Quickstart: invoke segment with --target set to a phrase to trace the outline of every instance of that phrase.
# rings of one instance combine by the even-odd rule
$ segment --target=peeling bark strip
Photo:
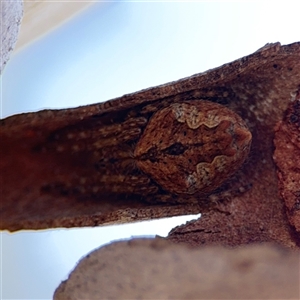
[[[300,43],[283,46],[277,43],[262,48],[253,54],[218,68],[174,82],[145,90],[102,103],[73,109],[57,110],[49,110],[13,116],[1,121],[0,133],[1,143],[0,153],[1,157],[0,168],[2,177],[1,216],[0,225],[2,229],[14,230],[34,228],[93,226],[101,224],[116,223],[209,211],[217,205],[237,200],[250,194],[254,186],[257,193],[258,183],[266,183],[267,179],[272,185],[272,190],[265,190],[265,197],[271,196],[279,201],[270,151],[273,128],[286,108],[290,92],[295,91],[300,81]],[[145,151],[147,133],[152,118],[157,118],[175,105],[182,105],[184,111],[193,110],[200,103],[210,103],[223,104],[222,109],[229,109],[236,116],[243,119],[238,127],[232,127],[229,120],[221,121],[214,127],[204,126],[186,131],[184,123],[178,124],[180,139],[184,140],[184,133],[192,135],[198,130],[211,130],[223,137],[211,145],[213,149],[223,143],[230,148],[222,147],[209,158],[200,157],[197,152],[195,163],[219,161],[222,157],[239,158],[234,162],[225,163],[225,174],[216,177],[221,183],[228,178],[218,189],[219,183],[213,177],[211,186],[204,188],[198,180],[204,176],[189,178],[176,190],[175,185],[169,187],[158,173],[161,169],[159,163],[169,165],[168,157],[173,155],[189,160],[186,155],[191,147],[187,147],[187,142],[172,143],[160,148],[159,140],[154,148]],[[245,163],[234,175],[230,176],[242,163],[247,153],[252,133],[252,145],[250,154]],[[177,171],[167,169],[170,174],[181,174],[181,167],[177,167]],[[153,173],[148,165],[157,163],[157,170]],[[178,108],[174,115],[181,120]],[[229,131],[231,135],[221,135]],[[206,172],[207,168],[202,168],[201,172]],[[199,191],[205,194],[198,196]],[[239,149],[245,147],[245,152]],[[162,153],[168,154],[162,158]]]

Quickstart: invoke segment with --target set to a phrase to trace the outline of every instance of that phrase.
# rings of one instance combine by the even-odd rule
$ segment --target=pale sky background
[[[280,42],[286,44],[300,41],[299,8],[299,1],[253,1],[161,2],[157,1],[141,2],[115,1],[95,4],[62,26],[13,55],[7,66],[1,79],[1,117],[48,108],[64,108],[100,102],[145,88],[175,80],[216,67],[252,53],[269,42]],[[92,228],[46,230],[42,231],[23,231],[12,234],[5,232],[1,234],[1,299],[52,299],[54,291],[61,281],[66,279],[69,273],[75,266],[78,260],[89,252],[110,241],[140,235],[165,235],[175,226],[186,222],[187,217],[178,219],[154,221],[127,225]]]

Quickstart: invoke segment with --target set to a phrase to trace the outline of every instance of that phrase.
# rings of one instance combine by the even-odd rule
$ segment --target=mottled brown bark
[[[283,208],[283,204],[278,195],[277,179],[272,158],[274,126],[281,118],[290,100],[290,93],[296,91],[300,82],[300,43],[282,46],[278,43],[264,47],[253,54],[215,69],[174,82],[121,97],[104,103],[63,110],[50,110],[13,116],[1,121],[0,133],[1,143],[0,153],[1,157],[0,168],[2,180],[1,187],[1,219],[0,228],[10,230],[47,228],[54,227],[93,226],[102,224],[117,223],[177,215],[203,212],[222,221],[223,226],[227,227],[223,236],[226,241],[232,236],[229,231],[237,238],[237,242],[256,240],[275,240],[294,247],[296,242],[292,235]],[[161,190],[153,196],[145,197],[139,193],[123,192],[119,190],[120,172],[129,174],[123,178],[122,191],[127,187],[126,180],[130,179],[130,187],[137,172],[128,159],[128,153],[133,152],[132,146],[137,142],[147,123],[154,113],[170,104],[203,99],[223,104],[242,117],[252,133],[253,140],[249,158],[240,170],[228,180],[213,194],[197,203],[180,203],[181,196],[168,194]],[[138,187],[144,183],[147,189],[156,184],[141,171]],[[209,221],[204,231],[208,232],[220,224],[214,218],[208,217]],[[105,173],[110,162],[109,176]],[[126,158],[116,161],[116,156]]]
[[[275,132],[275,138],[274,142],[276,148],[274,154],[274,159],[278,168],[279,188],[280,194],[285,201],[288,218],[291,224],[299,234],[300,230],[300,89],[295,95],[289,105],[283,120],[278,123]]]
[[[284,203],[279,195],[276,169],[273,159],[274,146],[273,141],[275,124],[283,118],[284,112],[291,101],[294,100],[300,84],[300,69],[299,42],[297,54],[292,58],[282,60],[283,56],[271,56],[268,63],[259,65],[249,73],[239,76],[240,83],[234,87],[240,98],[249,100],[243,107],[247,107],[249,114],[248,124],[253,135],[252,147],[248,161],[243,170],[247,173],[248,183],[252,186],[243,195],[231,198],[229,202],[220,202],[218,206],[219,210],[205,212],[200,219],[174,229],[169,234],[168,239],[178,243],[183,242],[195,246],[207,244],[234,246],[256,242],[274,241],[290,247],[300,246],[300,236],[290,225],[286,216]],[[283,168],[287,176],[294,179],[294,186],[292,191],[285,180],[281,180],[281,196],[294,192],[293,201],[290,196],[290,206],[297,207],[295,192],[299,190],[298,172],[291,173],[293,167],[286,168],[288,162],[293,161],[293,166],[298,166],[299,154],[299,149],[287,147],[291,144],[290,136],[287,131],[277,132],[276,147],[281,143],[281,150],[277,152],[277,161],[286,164]],[[295,226],[296,215],[299,211],[293,210],[294,217],[293,221]],[[299,136],[299,132],[292,134]]]

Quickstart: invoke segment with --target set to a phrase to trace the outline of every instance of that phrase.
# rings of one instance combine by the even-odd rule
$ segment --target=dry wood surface
[[[290,225],[286,216],[284,203],[279,195],[276,170],[273,158],[274,147],[273,142],[275,125],[281,120],[291,100],[291,95],[298,92],[300,81],[300,42],[283,46],[276,44],[269,44],[250,55],[212,70],[173,82],[126,95],[103,103],[62,110],[49,110],[12,116],[2,120],[0,124],[1,219],[0,228],[12,231],[23,229],[37,229],[59,227],[93,226],[142,220],[203,212],[203,218],[189,225],[194,227],[175,230],[169,237],[180,243],[188,238],[195,244],[221,241],[233,245],[254,240],[274,240],[294,248],[300,238]],[[210,104],[214,112],[213,119],[202,113]],[[194,233],[198,238],[192,239]]]

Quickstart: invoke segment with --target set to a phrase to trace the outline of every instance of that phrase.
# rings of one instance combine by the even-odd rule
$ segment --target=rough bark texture
[[[51,110],[13,116],[1,121],[0,136],[2,145],[0,149],[1,160],[0,169],[2,178],[0,211],[1,219],[0,228],[10,230],[47,228],[55,227],[94,226],[101,224],[116,223],[186,214],[204,212],[202,219],[172,233],[169,237],[177,242],[184,241],[195,245],[213,242],[237,245],[254,241],[276,241],[291,247],[295,247],[299,238],[290,227],[285,214],[283,203],[278,195],[277,178],[272,157],[273,149],[274,126],[282,117],[294,92],[298,90],[300,81],[300,43],[283,46],[277,43],[265,46],[253,54],[204,73],[195,75],[188,78],[121,97],[104,103],[63,110]],[[114,158],[115,152],[119,155],[133,151],[114,144],[115,139],[107,138],[112,151],[105,150],[98,151],[97,134],[103,138],[107,132],[112,132],[116,129],[116,137],[121,139],[124,131],[128,133],[124,138],[130,140],[133,145],[137,142],[148,121],[154,113],[171,104],[200,100],[207,100],[223,104],[241,116],[252,133],[252,147],[248,158],[240,170],[228,180],[213,194],[197,203],[180,203],[181,197],[160,193],[148,197],[110,192],[109,187],[114,187],[114,177],[101,177],[102,173]],[[109,171],[126,170],[131,175],[136,174],[119,160],[117,168],[109,167]],[[130,127],[132,118],[138,126],[136,132]],[[111,159],[103,163],[101,151]],[[143,180],[148,185],[156,185],[150,180]],[[111,183],[105,186],[106,178]]]
[[[243,195],[231,198],[228,202],[219,202],[218,208],[209,212],[204,212],[200,219],[174,229],[170,232],[168,239],[179,243],[183,242],[195,246],[205,244],[209,244],[235,246],[255,242],[276,241],[290,247],[299,246],[300,236],[289,224],[285,216],[285,206],[278,192],[278,182],[275,165],[272,158],[274,149],[273,141],[274,135],[274,128],[278,120],[282,119],[284,112],[298,90],[300,81],[300,58],[298,49],[298,55],[293,61],[287,62],[279,61],[273,57],[269,63],[258,66],[255,73],[252,69],[251,74],[244,74],[239,77],[240,83],[235,89],[239,94],[239,98],[248,99],[248,108],[253,114],[249,124],[253,138],[250,156],[244,168],[248,175],[248,183],[252,186]],[[297,191],[299,191],[298,162],[299,152],[296,148],[286,151],[288,135],[284,137],[277,137],[277,143],[281,142],[286,145],[277,154],[277,159],[282,162],[293,161],[293,167],[290,166],[289,170],[285,169],[286,177],[289,173],[289,183],[293,180],[294,185],[292,191],[287,183],[283,188],[281,180],[281,194],[290,193],[290,205],[294,206],[292,223],[295,227],[297,216]],[[294,140],[300,136],[296,128],[293,130]],[[296,71],[290,78],[289,74],[292,70]],[[286,89],[291,83],[295,87]],[[247,80],[243,80],[244,75]]]
[[[275,138],[274,142],[276,148],[274,154],[274,159],[278,168],[279,186],[280,194],[285,201],[287,214],[291,224],[299,234],[300,230],[300,89],[295,95],[289,105],[285,115],[283,121],[279,122],[275,132]]]
[[[104,103],[71,109],[46,111],[9,117],[0,123],[0,157],[1,187],[0,228],[8,230],[31,229],[58,227],[91,226],[202,212],[202,218],[174,229],[168,236],[169,240],[194,246],[215,245],[220,247],[190,248],[158,239],[115,243],[97,250],[82,260],[67,280],[60,285],[54,295],[55,299],[130,298],[150,299],[180,298],[185,299],[215,298],[222,299],[299,299],[299,253],[269,245],[241,247],[244,244],[272,241],[291,248],[300,247],[299,222],[299,120],[300,43],[282,46],[278,43],[266,46],[251,55],[220,67],[188,78],[121,97]],[[147,173],[149,168],[138,164],[145,172],[137,172],[135,164],[131,165],[131,156],[137,155],[136,145],[145,145],[140,140],[152,117],[175,103],[194,103],[204,100],[220,103],[240,115],[252,134],[252,146],[248,157],[242,167],[218,188],[204,197],[190,198],[190,204],[182,195],[165,192]],[[183,144],[168,149],[172,155],[182,154]],[[273,159],[274,145],[274,131],[276,151],[274,157],[277,162],[279,181]],[[140,163],[144,154],[155,161],[148,151],[141,154]],[[225,249],[219,245],[240,248],[233,250]]]
[[[55,300],[80,299],[299,299],[299,253],[286,250],[273,245],[254,245],[231,250],[220,247],[206,247],[199,249],[194,249],[169,243],[165,241],[154,239],[156,240],[135,240],[127,242],[118,242],[96,250],[81,260],[66,281],[62,282],[53,295]]]

